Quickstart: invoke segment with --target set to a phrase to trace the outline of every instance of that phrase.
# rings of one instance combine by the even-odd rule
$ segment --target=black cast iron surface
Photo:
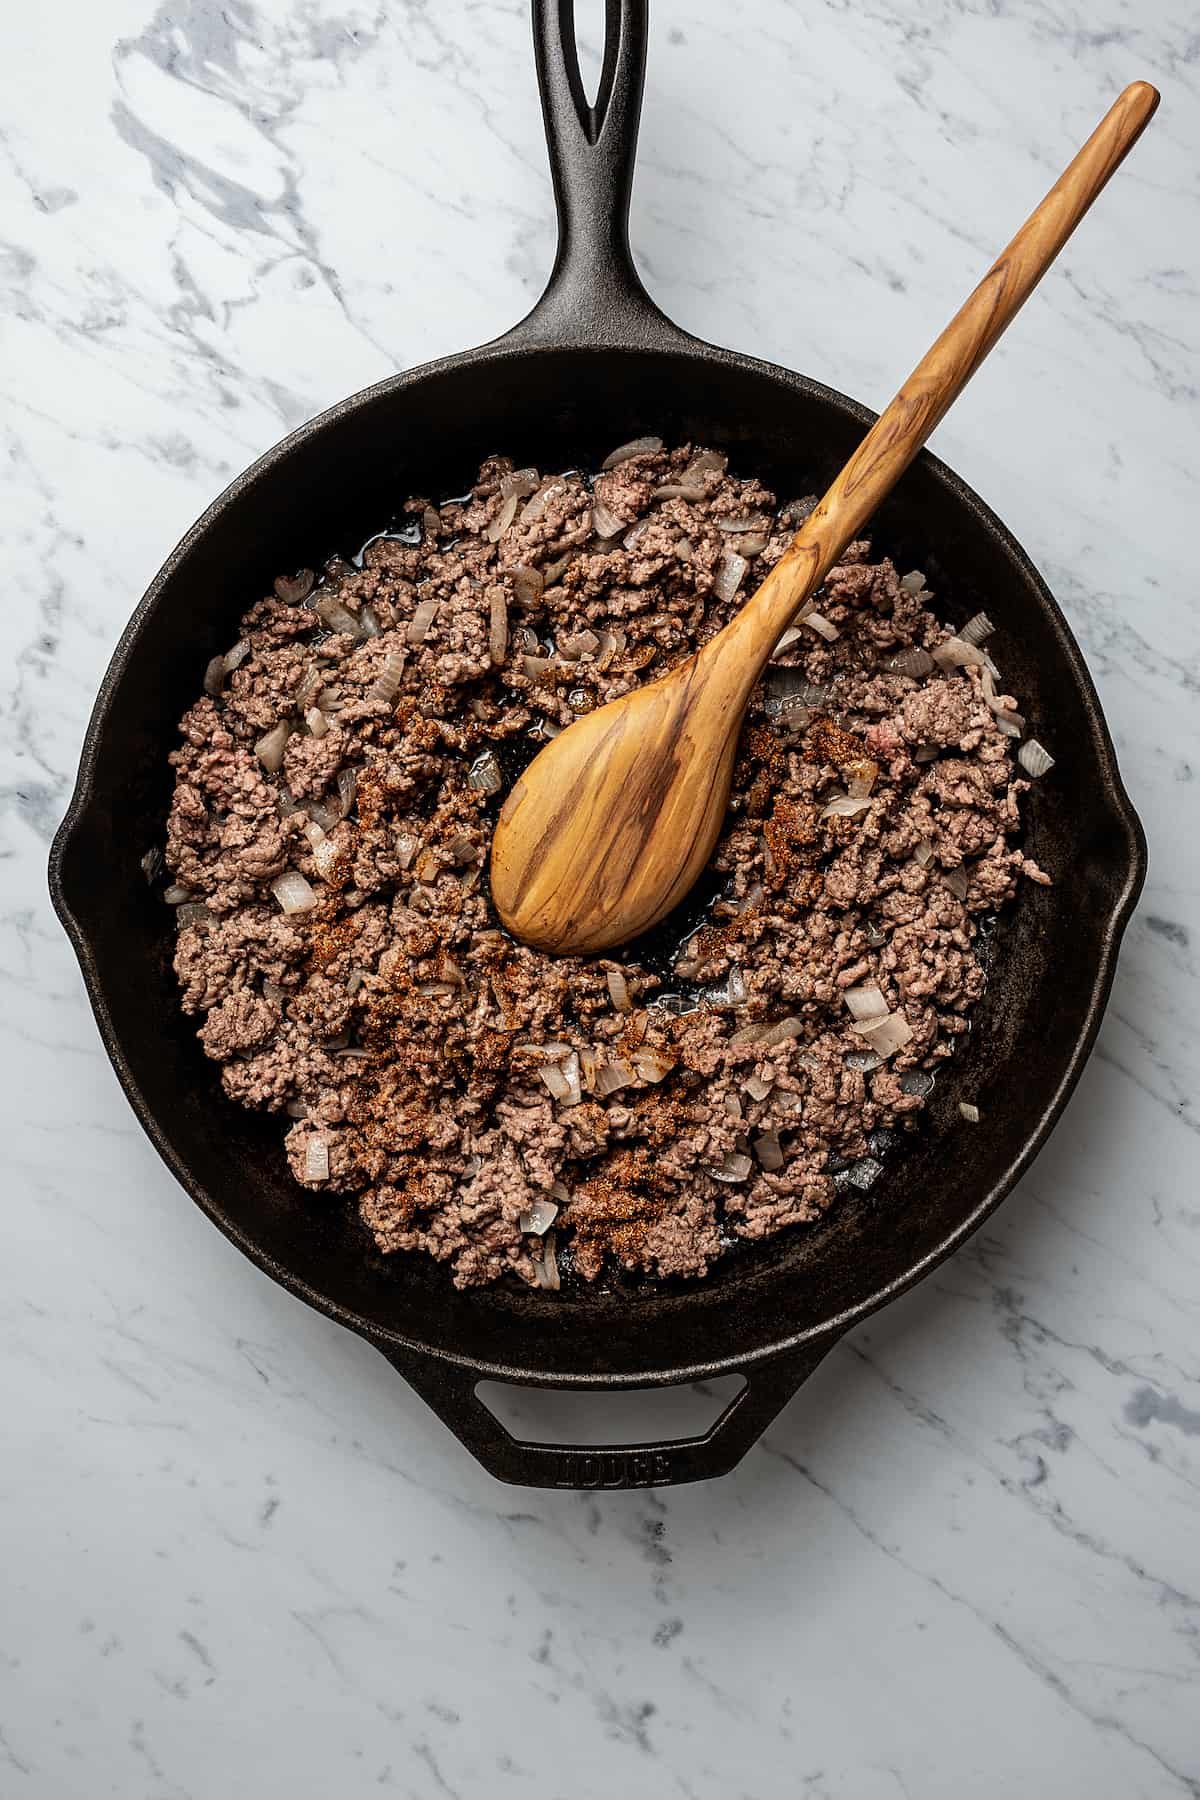
[[[1003,633],[1005,673],[1032,719],[1045,722],[1059,762],[1028,800],[1028,849],[1060,885],[1026,893],[1000,934],[967,1055],[982,1123],[965,1135],[947,1083],[909,1155],[889,1171],[880,1199],[844,1192],[829,1218],[719,1265],[703,1284],[550,1295],[499,1286],[459,1293],[427,1258],[383,1259],[349,1206],[317,1204],[290,1180],[276,1122],[229,1104],[179,1008],[161,899],[148,890],[138,860],[163,831],[171,786],[166,754],[209,657],[232,641],[239,615],[279,572],[365,539],[408,492],[461,492],[484,456],[499,448],[543,468],[593,464],[616,443],[643,432],[719,446],[786,496],[824,486],[873,416],[853,401],[804,377],[699,342],[667,321],[645,294],[629,256],[627,220],[645,57],[647,0],[609,0],[606,61],[595,108],[588,108],[578,75],[570,0],[533,0],[535,46],[560,225],[559,257],[543,300],[515,330],[491,345],[385,380],[302,427],[234,482],[169,557],[128,625],[102,684],[83,748],[76,792],[50,855],[51,896],[76,949],[106,1048],[138,1116],[169,1167],[217,1226],[264,1271],[307,1302],[375,1343],[485,1465],[500,1479],[548,1486],[655,1485],[719,1475],[735,1464],[842,1332],[927,1273],[980,1225],[1034,1159],[1078,1078],[1098,1032],[1121,936],[1145,875],[1145,839],[1123,787],[1093,685],[1061,612],[1024,553],[980,499],[931,455],[920,457],[874,523],[876,547],[924,571],[964,614],[985,608]],[[706,1436],[668,1445],[575,1451],[515,1441],[475,1396],[483,1377],[579,1388],[644,1386],[743,1372],[748,1383]]]

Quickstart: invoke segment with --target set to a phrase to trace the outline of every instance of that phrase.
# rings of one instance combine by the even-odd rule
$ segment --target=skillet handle
[[[489,1473],[502,1482],[530,1487],[584,1490],[660,1487],[710,1479],[725,1474],[741,1460],[836,1342],[840,1333],[745,1371],[746,1384],[703,1436],[670,1441],[617,1446],[566,1446],[522,1441],[513,1437],[477,1395],[478,1373],[389,1346],[378,1345],[384,1355]],[[629,1387],[656,1385],[630,1382]]]
[[[574,17],[574,0],[532,0],[534,50],[559,226],[557,257],[546,290],[530,314],[508,336],[524,344],[654,346],[686,338],[649,299],[633,264],[628,235],[628,221],[646,62],[649,0],[607,0],[605,56],[595,104],[588,105],[580,75]]]

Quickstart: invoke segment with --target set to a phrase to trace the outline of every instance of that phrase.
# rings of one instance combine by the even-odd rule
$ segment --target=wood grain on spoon
[[[507,798],[494,837],[491,862],[492,895],[501,918],[516,936],[553,952],[592,952],[618,945],[649,928],[684,898],[708,860],[724,820],[743,712],[755,683],[784,629],[811,609],[810,596],[897,481],[1033,289],[1147,124],[1160,99],[1152,85],[1138,81],[1126,89],[870,430],[761,586],[720,634],[665,676],[575,721],[534,759]]]

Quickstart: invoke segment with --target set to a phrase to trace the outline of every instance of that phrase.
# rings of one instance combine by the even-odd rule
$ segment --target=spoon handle
[[[732,623],[709,646],[710,651],[728,637],[752,685],[778,639],[873,512],[884,499],[1023,304],[1140,135],[1158,106],[1159,94],[1152,85],[1140,80],[1127,87],[877,420],[777,564]]]

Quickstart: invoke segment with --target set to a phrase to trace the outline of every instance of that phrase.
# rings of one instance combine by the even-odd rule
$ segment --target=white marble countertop
[[[393,369],[494,336],[532,303],[552,259],[552,217],[523,0],[103,0],[6,10],[0,178],[7,608],[14,630],[3,668],[2,1060],[5,1161],[0,1297],[5,1379],[0,1476],[0,1792],[44,1800],[216,1800],[230,1794],[605,1797],[852,1800],[1029,1794],[1095,1800],[1200,1795],[1200,1209],[1196,1184],[1200,894],[1196,791],[1200,664],[1195,568],[1200,239],[1200,38],[1185,0],[875,0],[656,1],[633,237],[646,280],[666,310],[697,333],[804,369],[877,404],[1125,80],[1147,75],[1165,92],[1160,118],[935,444],[1015,529],[1066,605],[1093,668],[1153,857],[1097,1052],[1048,1150],[984,1233],[921,1288],[845,1340],[734,1475],[699,1488],[593,1496],[503,1489],[482,1472],[375,1352],[292,1300],[239,1257],[174,1185],[134,1122],[100,1047],[74,961],[45,899],[44,865],[96,686],[122,623],[170,546],[236,470],[307,415]],[[649,1402],[619,1402],[632,1436]]]

